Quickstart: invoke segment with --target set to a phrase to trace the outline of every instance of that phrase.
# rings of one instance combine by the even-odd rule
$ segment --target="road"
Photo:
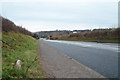
[[[104,77],[111,78],[117,78],[118,76],[118,46],[117,44],[107,43],[102,43],[88,42],[84,42],[72,41],[68,41],[52,40],[40,40],[41,45],[42,44],[45,44],[51,47],[52,48],[56,49],[57,51],[62,52],[58,54],[61,54],[62,53],[68,56],[72,59],[84,66],[85,66],[90,69],[91,69],[99,74],[103,75]],[[53,55],[57,54],[58,53],[54,53],[56,54],[52,55],[52,56],[56,57]],[[83,76],[79,76],[77,77],[81,77]],[[90,77],[90,76],[91,75],[87,76]],[[84,69],[83,71],[85,72]],[[96,76],[91,76],[94,77]],[[46,50],[48,50],[47,48]]]

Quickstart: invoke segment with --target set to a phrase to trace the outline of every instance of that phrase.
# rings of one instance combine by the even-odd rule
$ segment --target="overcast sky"
[[[1,2],[1,5],[2,9],[1,14],[2,16],[9,19],[17,24],[17,25],[22,26],[29,30],[33,32],[40,31],[59,30],[72,30],[87,29],[102,28],[117,27],[118,21],[118,0],[25,0],[5,0]]]

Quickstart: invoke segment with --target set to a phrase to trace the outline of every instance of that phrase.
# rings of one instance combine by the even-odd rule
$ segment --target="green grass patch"
[[[43,78],[44,76],[42,74],[41,63],[40,65],[39,59],[33,63],[34,60],[37,56],[38,58],[38,41],[32,37],[30,36],[19,33],[11,32],[3,32],[2,39],[2,64],[3,62],[2,67],[3,67],[2,70],[3,70],[2,75],[3,78],[8,78],[6,79],[15,78]],[[14,68],[12,64],[13,63],[17,60],[15,59],[20,59],[22,62],[22,68],[20,69]],[[27,73],[26,71],[29,65],[31,65]]]
[[[94,38],[82,38],[75,37],[71,38],[62,38],[57,40],[61,40],[74,41],[80,41],[93,42],[100,42],[105,43],[103,42],[108,43],[120,43],[120,39],[116,38],[104,38],[100,39]]]

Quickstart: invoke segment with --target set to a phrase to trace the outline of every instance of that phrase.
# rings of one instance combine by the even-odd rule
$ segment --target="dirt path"
[[[104,78],[104,76],[103,76],[89,68],[80,63],[79,63],[73,59],[67,56],[63,53],[60,52],[44,43],[40,42],[40,57],[42,64],[43,69],[45,73],[44,73],[47,77],[51,78],[55,78],[53,77],[58,78]]]

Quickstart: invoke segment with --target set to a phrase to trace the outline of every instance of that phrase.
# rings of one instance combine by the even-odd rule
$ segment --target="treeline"
[[[120,35],[120,28],[115,28],[117,29],[96,29],[92,31],[84,32],[77,33],[71,34],[70,33],[69,37],[74,37],[87,38],[94,38],[98,39],[107,38],[114,38],[112,37],[117,38],[118,38],[118,35]]]
[[[1,17],[2,23],[2,31],[5,32],[11,32],[9,31],[17,32],[31,36],[37,39],[39,38],[38,35],[29,31],[24,28],[21,27],[23,26],[18,26],[16,25],[11,21],[5,18]]]
[[[23,28],[20,26],[15,25],[13,22],[7,19],[2,17],[2,31],[7,32],[11,31],[16,32],[22,33],[28,35],[32,36],[32,33],[24,28]]]
[[[58,39],[67,40],[72,40],[85,41],[89,41],[104,42],[120,42],[120,36],[119,38],[120,32],[120,28],[111,28],[107,29],[96,29],[84,32],[74,33],[72,33],[66,36],[63,35],[62,37],[58,37]]]

